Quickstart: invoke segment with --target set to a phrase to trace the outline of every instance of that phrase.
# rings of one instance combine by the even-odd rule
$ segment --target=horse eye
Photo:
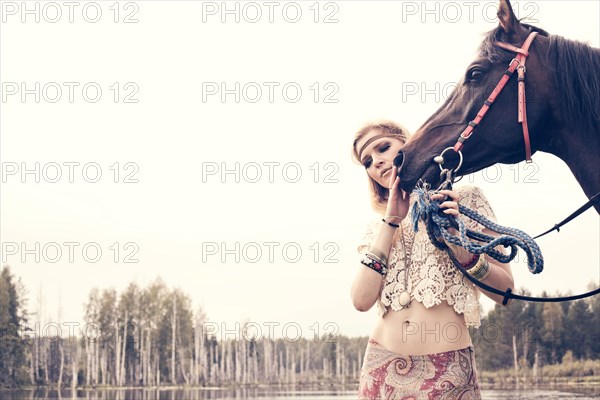
[[[481,69],[477,68],[473,68],[467,72],[467,80],[472,81],[476,81],[482,78],[484,74],[484,73]]]

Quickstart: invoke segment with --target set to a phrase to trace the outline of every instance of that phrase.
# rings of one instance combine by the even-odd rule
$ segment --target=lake
[[[213,400],[240,399],[248,400],[269,399],[304,400],[324,400],[328,399],[345,400],[356,399],[356,390],[297,390],[270,388],[218,389],[198,388],[161,388],[160,390],[154,389],[103,389],[89,390],[79,389],[74,391],[68,390],[63,390],[59,392],[55,390],[34,390],[0,391],[0,399],[5,400],[27,400],[42,399],[53,400],[57,399],[88,400]],[[600,388],[560,388],[562,389],[496,390],[482,390],[482,399],[487,400],[531,400],[576,399],[583,400],[600,399]]]

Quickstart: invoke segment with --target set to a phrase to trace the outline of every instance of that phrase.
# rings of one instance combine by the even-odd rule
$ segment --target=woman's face
[[[387,136],[378,129],[373,129],[358,141],[356,147],[359,152],[360,161],[366,169],[369,176],[383,187],[389,188],[390,173],[393,166],[393,161],[401,148],[405,143],[398,138]]]

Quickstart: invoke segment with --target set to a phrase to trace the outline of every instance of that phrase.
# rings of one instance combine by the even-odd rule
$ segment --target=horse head
[[[596,159],[599,150],[598,131],[600,112],[597,103],[600,93],[600,52],[584,44],[549,35],[546,31],[518,21],[508,0],[500,0],[497,14],[499,25],[487,34],[480,46],[478,55],[468,66],[463,77],[439,109],[414,134],[395,159],[395,164],[401,167],[399,173],[402,188],[410,192],[421,178],[434,187],[440,182],[440,167],[432,160],[445,149],[455,145],[460,134],[477,115],[517,54],[497,44],[504,43],[520,48],[532,32],[538,32],[528,51],[526,70],[526,117],[532,154],[539,150],[555,154],[568,164],[589,197],[600,190],[600,173],[588,170],[598,170]],[[517,117],[517,103],[518,99],[517,76],[516,71],[508,81],[462,148],[464,159],[458,175],[473,173],[497,163],[513,164],[524,160],[526,156],[523,128]],[[458,156],[453,150],[445,153],[444,167],[457,165]]]

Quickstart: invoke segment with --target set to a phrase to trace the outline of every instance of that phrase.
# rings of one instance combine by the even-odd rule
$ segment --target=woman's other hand
[[[450,190],[441,190],[430,197],[434,200],[443,200],[446,195],[450,198],[448,200],[444,201],[440,204],[440,208],[445,209],[442,211],[446,214],[457,216],[460,215],[458,201],[459,203],[459,197],[456,191]]]
[[[386,215],[386,221],[394,223],[400,223],[405,218],[408,213],[410,201],[410,196],[406,192],[399,188],[399,178],[397,175],[398,170],[396,166],[393,166],[388,187],[389,189],[389,193],[387,207],[385,217]]]

